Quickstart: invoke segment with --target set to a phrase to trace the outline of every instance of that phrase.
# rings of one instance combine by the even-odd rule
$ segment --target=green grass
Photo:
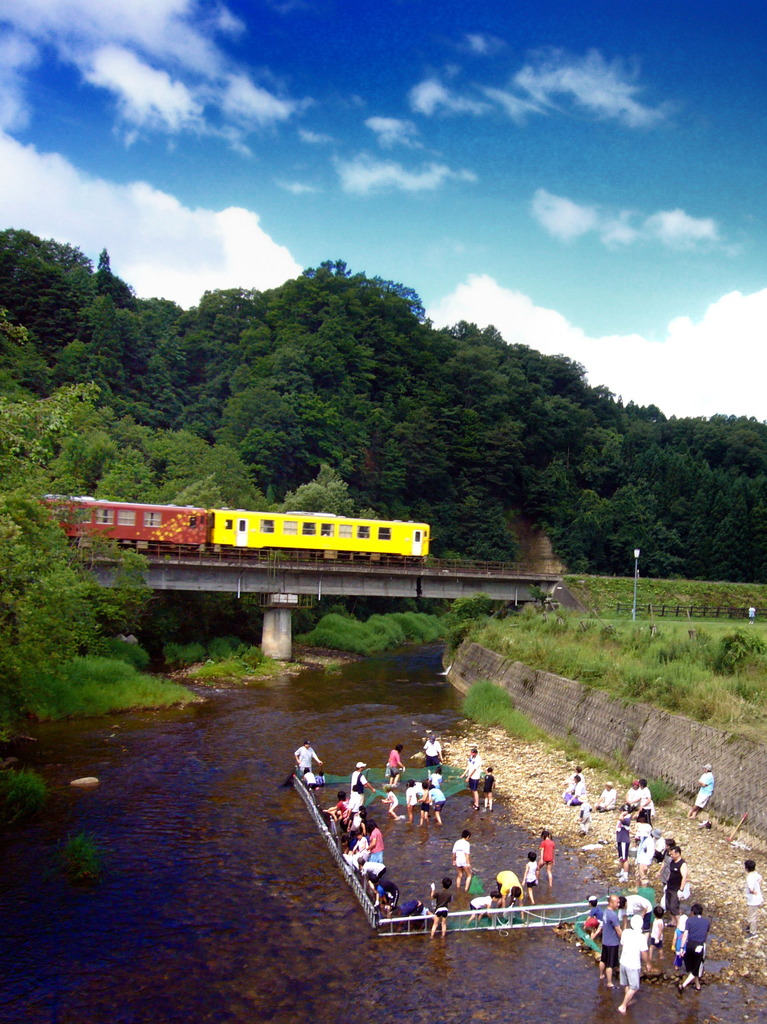
[[[69,838],[63,847],[60,854],[61,863],[71,881],[94,881],[99,879],[103,870],[101,847],[93,834],[83,831]]]
[[[663,606],[684,606],[733,607],[747,610],[752,603],[758,608],[767,608],[767,584],[746,584],[672,579],[668,580],[645,578],[639,577],[637,589],[637,607],[640,618],[647,618],[649,605],[658,610]],[[612,577],[577,575],[565,576],[565,584],[585,606],[608,618],[614,615],[617,604],[633,606],[634,577]]]
[[[480,680],[471,687],[462,704],[462,710],[465,715],[480,724],[490,726],[499,726],[516,738],[529,741],[540,741],[545,739],[545,733],[539,729],[523,714],[514,707],[512,699],[508,692],[500,686],[487,680]]]
[[[296,638],[297,643],[306,645],[350,652],[362,655],[368,655],[410,643],[427,643],[442,638],[443,625],[438,617],[422,613],[407,612],[384,615],[373,615],[365,622],[336,613],[325,615],[311,632]]]
[[[487,622],[473,635],[478,643],[534,668],[558,674],[604,690],[615,697],[630,702],[646,702],[695,719],[749,735],[767,736],[767,650],[760,627],[720,620],[711,624],[696,621],[692,638],[686,621],[664,621],[653,636],[648,623],[613,622],[610,627],[591,619],[583,630],[578,615],[544,616],[530,609],[517,616]]]
[[[48,787],[44,779],[37,772],[27,769],[1,772],[0,777],[0,818],[8,824],[19,819],[32,816],[43,808],[48,798]]]
[[[87,717],[141,708],[159,708],[188,703],[193,698],[185,687],[162,678],[143,674],[122,660],[86,656],[72,659],[46,677],[36,679],[29,687],[25,697],[24,712],[42,720],[56,720],[72,716]]]
[[[266,678],[284,673],[289,664],[266,657],[259,647],[241,647],[239,654],[222,661],[211,661],[193,668],[189,674],[190,678],[203,683],[209,682],[214,683],[221,680],[238,681]]]

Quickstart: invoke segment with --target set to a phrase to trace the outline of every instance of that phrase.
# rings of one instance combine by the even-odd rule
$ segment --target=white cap
[[[367,767],[366,763],[360,761],[356,763],[356,769],[360,769],[365,768]]]

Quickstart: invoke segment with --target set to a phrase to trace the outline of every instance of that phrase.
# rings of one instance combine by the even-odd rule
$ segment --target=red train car
[[[48,495],[45,500],[55,507],[62,526],[69,537],[79,539],[94,535],[104,535],[126,546],[133,546],[140,550],[145,549],[152,543],[199,546],[208,543],[208,514],[205,509],[188,506],[162,505],[133,502],[108,501],[89,497],[76,497]]]

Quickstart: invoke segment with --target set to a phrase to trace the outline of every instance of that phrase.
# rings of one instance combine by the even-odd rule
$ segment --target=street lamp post
[[[634,589],[633,596],[632,617],[632,621],[636,621],[637,595],[638,567],[638,561],[640,554],[640,549],[636,548],[634,551],[635,566],[634,571]]]

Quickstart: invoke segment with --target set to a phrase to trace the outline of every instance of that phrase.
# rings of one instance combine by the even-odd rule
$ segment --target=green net
[[[385,775],[385,769],[372,768],[364,770],[364,776],[375,789],[375,793],[366,788],[365,792],[364,803],[367,807],[376,800],[384,798],[391,790],[388,779]],[[441,765],[442,784],[440,788],[447,799],[467,788],[463,769],[457,767]],[[429,772],[435,770],[422,767],[415,769],[406,767],[400,776],[398,784],[393,790],[397,796],[399,805],[405,806],[405,791],[407,782],[411,780],[423,782],[429,778]],[[351,790],[351,774],[342,776],[325,772],[325,790],[331,791],[344,790],[348,795]]]

